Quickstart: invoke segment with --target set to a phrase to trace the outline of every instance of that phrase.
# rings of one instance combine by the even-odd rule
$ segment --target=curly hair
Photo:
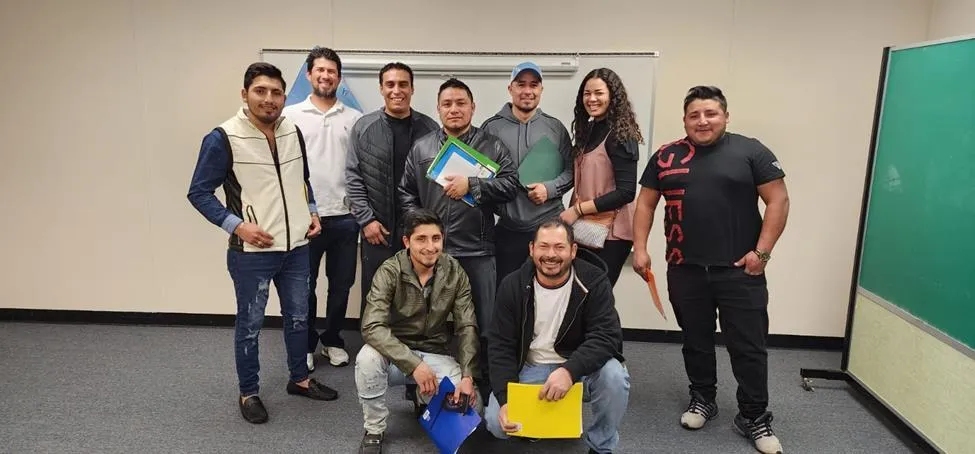
[[[620,143],[632,140],[642,144],[643,138],[625,88],[619,76],[609,68],[598,68],[588,73],[581,83],[577,94],[572,125],[574,144],[574,155],[580,154],[588,141],[592,126],[589,115],[585,108],[583,98],[586,84],[590,79],[597,78],[605,82],[608,88],[610,97],[610,104],[607,110],[607,117],[610,124],[610,136],[616,139]]]

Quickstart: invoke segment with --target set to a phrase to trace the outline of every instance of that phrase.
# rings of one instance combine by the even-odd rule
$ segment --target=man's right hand
[[[272,246],[274,241],[273,237],[263,230],[255,223],[243,222],[237,226],[234,233],[244,241],[258,248],[267,248]]]
[[[433,371],[425,362],[421,362],[413,371],[412,376],[419,388],[421,394],[428,396],[436,395],[437,390],[437,384],[436,377]]]
[[[498,415],[499,422],[502,430],[506,433],[511,433],[520,430],[521,426],[520,424],[509,421],[507,415],[507,404],[505,404],[500,407]]]
[[[363,234],[368,243],[375,245],[383,244],[384,245],[389,246],[385,236],[390,234],[379,221],[375,220],[365,226],[363,230]]]
[[[634,248],[634,254],[632,263],[632,267],[635,272],[642,277],[645,275],[645,270],[650,267],[650,259],[649,255],[646,250],[643,250],[639,248]]]

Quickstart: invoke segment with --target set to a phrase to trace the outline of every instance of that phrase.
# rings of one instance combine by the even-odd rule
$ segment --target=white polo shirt
[[[306,147],[311,184],[319,216],[332,216],[349,214],[350,210],[346,201],[346,187],[345,168],[350,132],[354,124],[363,114],[349,107],[337,100],[334,106],[326,112],[320,111],[311,101],[310,96],[306,100],[283,108],[283,115],[293,121],[302,132]]]

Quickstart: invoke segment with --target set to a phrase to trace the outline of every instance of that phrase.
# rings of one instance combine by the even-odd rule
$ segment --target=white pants
[[[386,419],[389,412],[384,398],[389,387],[415,383],[412,377],[408,376],[371,346],[367,344],[361,348],[356,358],[355,377],[358,395],[363,408],[364,428],[368,434],[383,434],[386,428]],[[410,351],[425,362],[434,373],[438,384],[444,377],[448,377],[456,387],[463,376],[460,366],[452,356],[415,351]],[[418,392],[418,397],[423,403],[429,400]],[[477,402],[477,408],[480,413],[481,403]]]

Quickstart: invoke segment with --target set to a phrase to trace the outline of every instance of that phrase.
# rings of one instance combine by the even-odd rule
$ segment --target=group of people
[[[436,96],[440,123],[410,107],[414,89],[413,69],[400,61],[387,64],[377,74],[384,107],[364,115],[345,105],[335,96],[342,76],[342,60],[332,49],[315,47],[306,58],[306,75],[313,90],[307,99],[284,108],[287,86],[278,67],[254,62],[245,72],[239,111],[204,137],[187,198],[207,220],[228,232],[227,266],[236,292],[235,347],[241,415],[251,423],[264,423],[269,415],[259,396],[258,338],[272,281],[278,291],[290,374],[286,392],[319,400],[335,400],[339,393],[308,375],[314,369],[317,346],[334,367],[351,363],[340,334],[357,265],[361,261],[360,327],[364,344],[355,357],[355,378],[365,426],[360,453],[381,453],[388,414],[385,397],[390,386],[406,385],[406,396],[419,408],[435,394],[441,379],[448,377],[456,389],[452,399],[469,403],[483,413],[487,430],[500,439],[520,428],[507,414],[507,383],[543,384],[538,399],[561,400],[575,382],[581,382],[594,411],[583,436],[591,452],[612,453],[619,441],[618,429],[628,405],[630,378],[622,352],[622,329],[612,290],[632,249],[632,268],[641,275],[650,265],[646,243],[660,196],[664,196],[669,296],[684,337],[683,355],[690,384],[690,402],[679,423],[692,431],[716,417],[715,319],[720,319],[738,385],[739,412],[732,425],[762,452],[782,452],[768,413],[767,370],[768,297],[764,268],[785,224],[789,206],[782,168],[772,152],[755,139],[727,132],[727,101],[719,88],[700,85],[689,90],[684,103],[685,138],[661,147],[651,157],[637,185],[638,146],[643,140],[623,83],[613,70],[601,67],[588,73],[578,88],[571,131],[539,108],[543,87],[543,71],[530,61],[513,68],[508,87],[511,100],[479,127],[471,125],[476,103],[468,85],[454,78],[444,81]],[[427,177],[427,170],[448,138],[458,139],[500,165],[491,179],[448,175],[443,185]],[[562,171],[550,181],[519,182],[518,166],[541,139],[551,140],[562,157]],[[323,256],[328,287],[324,328],[316,329],[316,282]],[[598,243],[576,241],[582,223],[603,228]],[[760,196],[766,204],[764,219],[757,209]],[[214,194],[222,186],[226,203]]]

